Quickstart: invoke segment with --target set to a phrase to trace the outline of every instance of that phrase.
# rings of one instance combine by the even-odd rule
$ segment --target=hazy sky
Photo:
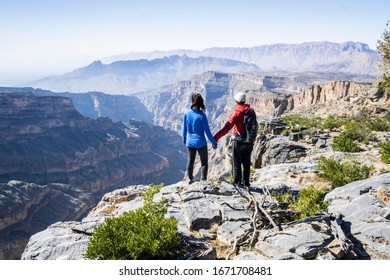
[[[53,74],[61,74],[85,66],[95,60],[108,56],[136,51],[170,50],[175,49],[194,49],[199,50],[210,47],[252,47],[258,45],[280,43],[299,43],[313,41],[329,41],[334,42],[357,41],[366,43],[374,50],[390,18],[390,0],[384,0],[218,0],[61,0],[0,0],[0,85],[7,86],[26,80],[34,79]]]

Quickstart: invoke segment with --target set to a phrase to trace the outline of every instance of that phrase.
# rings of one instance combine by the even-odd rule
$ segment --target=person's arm
[[[208,122],[207,117],[204,113],[202,120],[203,126],[203,128],[208,138],[213,145],[214,146],[218,145],[217,144],[217,143],[211,133]]]
[[[234,111],[230,116],[229,119],[221,130],[217,132],[214,136],[215,141],[217,141],[222,137],[227,134],[234,125],[235,124],[237,119],[237,116]]]
[[[183,118],[183,126],[182,133],[183,143],[186,144],[187,132],[187,124],[186,117],[187,119],[186,115],[188,114],[185,114]]]

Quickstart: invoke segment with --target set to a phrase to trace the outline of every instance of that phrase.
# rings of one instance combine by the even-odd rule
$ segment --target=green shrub
[[[380,146],[380,149],[381,159],[384,163],[389,164],[390,162],[390,141],[385,141],[387,142],[383,142]]]
[[[370,136],[371,132],[370,128],[369,128],[365,122],[366,121],[353,121],[346,124],[344,133],[350,138],[353,140],[355,140],[363,142],[367,142]]]
[[[303,213],[298,216],[298,218],[303,218],[308,216],[312,216],[319,213],[326,212],[329,205],[329,201],[325,201],[324,198],[327,192],[326,188],[322,188],[318,189],[314,185],[310,185],[309,187],[301,189],[299,193],[299,196],[296,202],[292,203],[289,208],[291,210]]]
[[[389,29],[390,25],[390,21],[387,21],[385,30],[382,34],[381,39],[376,42],[378,42],[377,46],[378,54],[380,55],[381,59],[380,70],[383,71],[383,76],[379,84],[379,89],[390,98],[390,31]]]
[[[383,75],[383,76],[379,83],[378,87],[379,91],[383,92],[387,97],[388,98],[390,98],[390,75]]]
[[[270,194],[274,197],[275,197],[279,204],[277,208],[285,210],[289,208],[290,204],[292,204],[295,200],[291,193],[287,192],[281,194],[274,192],[273,192]]]
[[[318,127],[321,121],[321,119],[317,117],[305,117],[299,114],[292,114],[290,115],[282,116],[281,118],[288,126],[293,127],[304,127],[309,128]]]
[[[372,166],[363,165],[358,161],[352,161],[341,163],[334,159],[334,157],[327,158],[322,155],[319,159],[317,166],[318,169],[323,170],[323,172],[320,177],[330,182],[333,188],[339,187],[347,184],[353,181],[368,178],[370,174],[375,168]]]
[[[163,259],[169,259],[175,257],[181,244],[181,238],[177,231],[177,220],[173,218],[168,219],[164,217],[167,211],[167,201],[164,199],[158,202],[153,201],[153,196],[161,189],[162,184],[158,185],[151,185],[144,195],[144,206],[133,211],[127,212],[120,216],[107,218],[105,222],[96,227],[90,240],[86,253],[88,259],[120,260]]]
[[[352,121],[345,124],[345,130],[339,136],[334,138],[333,144],[333,148],[337,151],[348,152],[359,152],[362,150],[356,142],[362,142],[368,144],[371,137],[371,131],[370,127],[367,122],[367,119],[361,119],[358,121]]]
[[[331,115],[326,119],[325,120],[322,125],[322,128],[329,129],[340,128],[344,123],[340,119],[335,117],[336,116]]]
[[[333,147],[335,151],[348,152],[359,152],[362,150],[361,149],[357,143],[347,134],[343,132],[339,136],[334,138],[333,143]]]
[[[307,188],[304,188],[300,190],[298,197],[294,196],[288,192],[281,194],[273,193],[271,195],[275,197],[279,204],[279,209],[286,210],[292,210],[293,212],[278,220],[283,223],[289,222],[309,216],[311,216],[319,213],[326,212],[329,202],[325,202],[324,198],[327,192],[325,188],[318,189],[312,185]],[[299,212],[299,214],[295,213],[294,212]]]
[[[259,123],[258,130],[258,134],[265,134],[265,124],[263,123]]]
[[[389,131],[390,129],[390,121],[389,117],[374,117],[370,118],[366,118],[365,122],[370,129],[374,131]]]

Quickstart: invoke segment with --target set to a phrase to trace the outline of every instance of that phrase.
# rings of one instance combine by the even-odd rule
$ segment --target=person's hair
[[[203,98],[200,93],[194,93],[192,96],[192,102],[191,109],[195,109],[193,108],[199,109],[205,111],[206,109]]]

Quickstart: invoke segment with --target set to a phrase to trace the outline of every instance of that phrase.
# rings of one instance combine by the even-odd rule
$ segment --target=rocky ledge
[[[167,216],[174,217],[178,220],[178,231],[191,250],[180,258],[189,259],[220,259],[224,258],[245,259],[390,259],[390,206],[377,197],[377,190],[381,187],[388,188],[390,184],[390,173],[385,173],[365,180],[353,182],[328,193],[326,199],[330,201],[329,212],[274,227],[270,224],[262,229],[255,236],[252,247],[242,246],[237,250],[233,250],[237,243],[247,237],[252,224],[252,212],[247,209],[248,202],[243,194],[243,190],[237,188],[226,182],[195,183],[190,186],[183,182],[163,187],[155,199],[166,197],[170,204]],[[90,235],[98,224],[102,223],[106,217],[115,216],[142,206],[142,195],[148,187],[144,185],[125,187],[106,194],[95,208],[81,221],[58,222],[50,226],[45,230],[32,236],[22,256],[24,260],[72,259],[83,259]],[[276,181],[265,183],[253,182],[251,192],[257,201],[267,202],[270,197],[267,193],[284,189],[299,190],[296,184]],[[269,172],[265,167],[263,172]]]

